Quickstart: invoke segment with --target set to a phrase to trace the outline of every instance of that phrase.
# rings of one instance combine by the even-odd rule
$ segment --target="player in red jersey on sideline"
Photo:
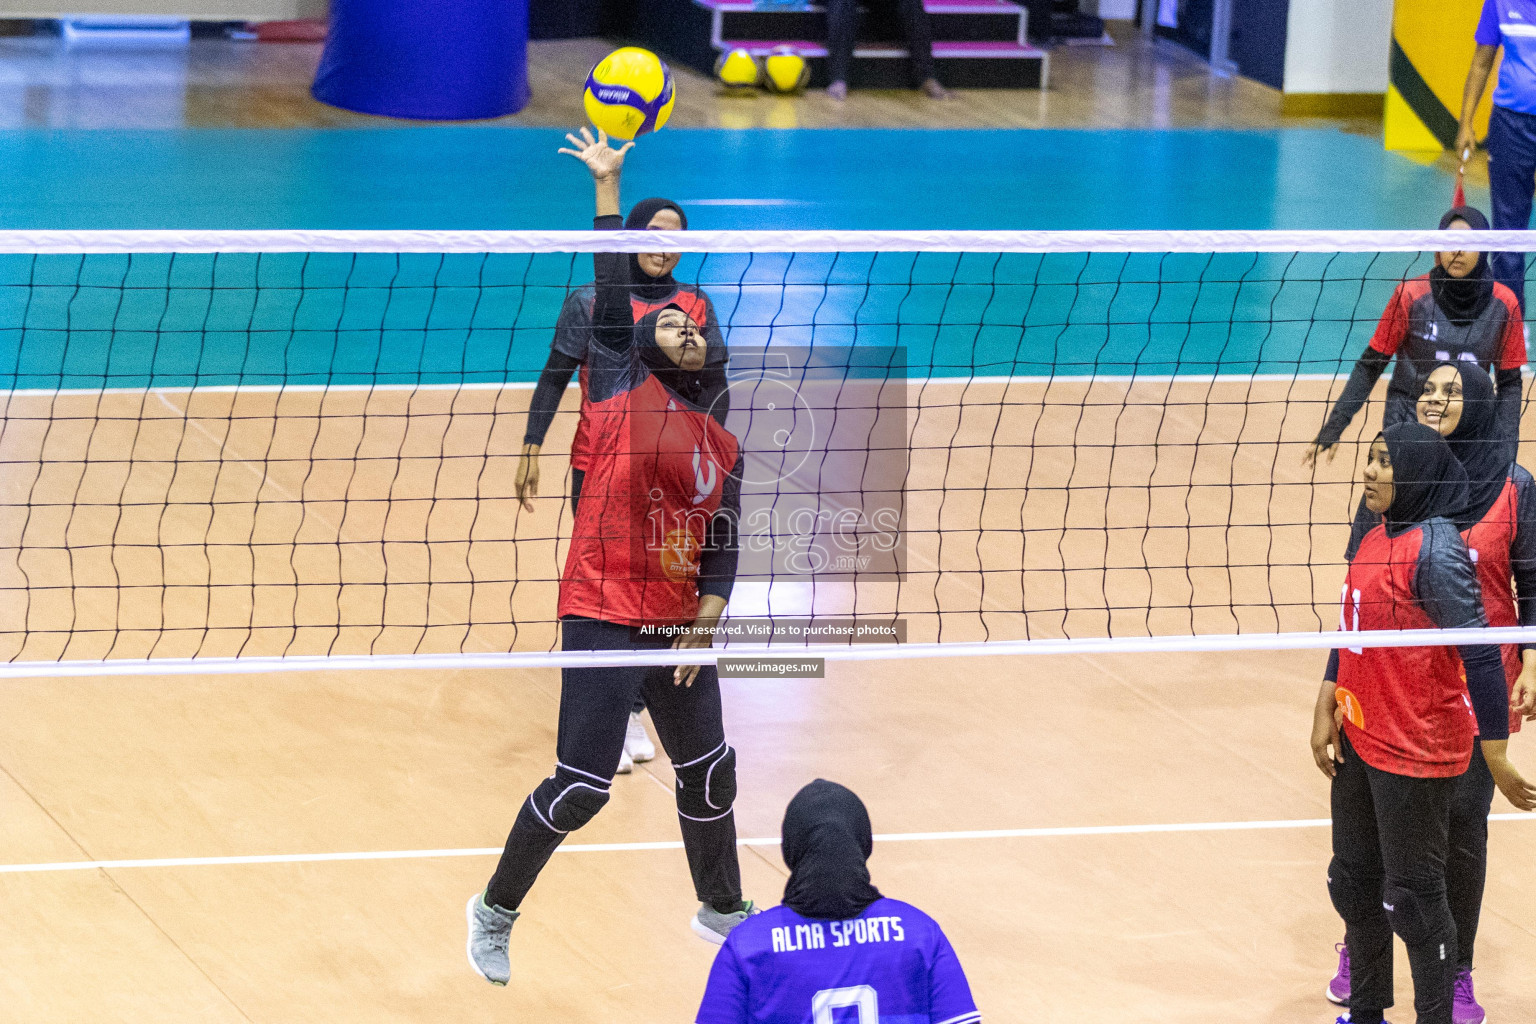
[[[1489,767],[1501,787],[1519,788],[1498,775],[1508,734],[1508,695],[1498,646],[1469,644],[1456,650],[1443,646],[1337,648],[1332,654],[1316,706],[1311,741],[1316,764],[1331,780],[1333,858],[1328,871],[1329,894],[1345,924],[1352,971],[1349,1018],[1353,1024],[1382,1024],[1384,1009],[1392,1004],[1392,934],[1396,932],[1408,947],[1418,1024],[1450,1024],[1456,961],[1456,932],[1446,897],[1445,874],[1452,793],[1471,760],[1474,737],[1480,732]],[[1362,476],[1367,506],[1384,520],[1365,535],[1349,563],[1341,602],[1341,628],[1346,631],[1481,627],[1487,624],[1475,567],[1452,517],[1466,511],[1470,497],[1466,472],[1436,430],[1416,422],[1390,426],[1372,443]],[[1334,716],[1342,708],[1342,727]]]
[[[1444,436],[1469,478],[1469,506],[1455,518],[1475,566],[1490,626],[1536,625],[1536,480],[1514,461],[1514,447],[1499,429],[1494,385],[1487,373],[1463,361],[1441,363],[1427,375],[1417,406],[1417,420]],[[1453,1004],[1453,1024],[1481,1024],[1487,1016],[1475,996],[1472,978],[1475,945],[1487,868],[1488,817],[1495,787],[1495,772],[1489,768],[1483,743],[1475,740],[1469,768],[1458,780],[1451,802],[1446,890],[1457,936],[1458,958]],[[1511,695],[1510,732],[1519,731],[1522,713],[1536,713],[1536,648],[1502,645],[1502,664]],[[1508,800],[1522,811],[1536,809],[1536,793],[1508,764],[1498,767]],[[1350,964],[1347,946],[1341,946],[1339,967],[1324,993],[1334,1003],[1349,1005]],[[1380,516],[1368,511],[1356,518],[1345,557],[1351,559],[1367,533],[1380,522]]]
[[[1359,359],[1316,440],[1304,451],[1303,462],[1309,466],[1324,451],[1331,462],[1342,434],[1369,397],[1373,387],[1394,355],[1397,360],[1389,383],[1383,419],[1384,426],[1415,420],[1415,406],[1424,378],[1437,363],[1450,360],[1475,363],[1496,377],[1500,426],[1507,438],[1518,438],[1522,368],[1527,360],[1523,322],[1516,297],[1506,286],[1494,280],[1486,253],[1451,250],[1437,252],[1435,265],[1430,272],[1398,285],[1367,347]],[[1454,207],[1440,219],[1440,230],[1487,230],[1487,222],[1481,212],[1470,207]]]
[[[737,568],[742,455],[737,440],[701,406],[707,340],[686,310],[670,304],[635,321],[625,254],[594,254],[596,288],[589,376],[592,452],[558,598],[564,651],[648,650],[708,647],[733,585]],[[719,682],[714,666],[696,667],[600,667],[563,669],[556,769],[523,803],[491,882],[467,904],[469,958],[477,973],[500,985],[511,977],[507,945],[521,902],[547,860],[567,834],[585,825],[605,804],[622,751],[630,707],[643,691],[663,747],[673,762],[679,823],[700,906],[690,925],[701,936],[717,944],[754,910],[742,897],[734,819],[735,753],[725,740]],[[595,182],[597,230],[619,230],[619,179],[630,142],[617,151],[584,128],[566,152],[586,164]]]

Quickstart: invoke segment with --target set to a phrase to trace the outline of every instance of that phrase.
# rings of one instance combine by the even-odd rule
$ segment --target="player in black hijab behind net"
[[[516,471],[515,491],[526,512],[533,512],[540,481],[539,458],[545,438],[573,374],[578,374],[580,393],[579,418],[571,446],[570,505],[573,520],[576,514],[580,493],[591,458],[588,358],[592,339],[595,284],[589,283],[573,291],[564,302],[554,330],[549,356],[531,400],[523,448]],[[714,306],[701,287],[679,283],[672,274],[680,259],[679,253],[628,253],[631,304],[636,321],[671,304],[685,311],[699,327],[706,341],[706,366],[700,375],[704,390],[701,402],[723,425],[730,409],[726,368],[729,354]],[[623,225],[626,230],[687,231],[688,219],[681,205],[664,198],[646,198],[633,205]],[[643,695],[632,708],[618,773],[630,773],[633,763],[650,761],[656,752],[643,723]]]
[[[1323,452],[1331,462],[1345,429],[1362,408],[1389,361],[1396,357],[1383,415],[1383,426],[1413,421],[1423,379],[1436,364],[1445,360],[1473,362],[1495,376],[1499,406],[1498,422],[1504,435],[1512,439],[1518,437],[1521,393],[1521,369],[1526,361],[1524,328],[1519,306],[1511,290],[1494,281],[1486,253],[1457,250],[1436,252],[1436,262],[1430,272],[1398,285],[1371,339],[1312,445],[1305,450],[1302,461],[1309,466]],[[1471,207],[1454,207],[1440,219],[1439,230],[1487,230],[1487,221],[1481,212]]]

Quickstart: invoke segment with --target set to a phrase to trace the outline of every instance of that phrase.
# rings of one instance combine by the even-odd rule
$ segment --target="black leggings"
[[[570,506],[573,522],[576,514],[580,494],[584,481],[585,471],[571,467],[571,485]],[[632,714],[640,714],[647,707],[643,690],[635,701],[631,709]]]
[[[1344,921],[1351,968],[1350,1016],[1353,1024],[1381,1024],[1384,1010],[1393,1004],[1393,932],[1403,938],[1412,971],[1418,1024],[1451,1024],[1452,992],[1457,961],[1456,929],[1446,897],[1446,871],[1450,809],[1457,778],[1416,778],[1382,771],[1365,764],[1345,737],[1339,741],[1343,758],[1331,787],[1333,857],[1328,873],[1330,897]]]
[[[1468,770],[1459,778],[1451,799],[1448,855],[1446,863],[1446,888],[1450,911],[1456,927],[1459,969],[1472,969],[1474,948],[1487,873],[1488,818],[1496,786],[1478,741],[1474,741],[1472,757]]]
[[[722,750],[726,752],[719,680],[714,666],[702,666],[691,687],[674,685],[672,667],[562,668],[556,771],[524,801],[486,893],[487,903],[517,910],[538,874],[568,832],[580,827],[604,805],[623,749],[628,713],[638,693],[646,694],[656,732],[679,777]],[[728,809],[734,786],[734,760],[715,771],[710,781],[719,785],[728,774],[732,792],[719,802],[726,812],[705,817],[678,786],[679,822],[698,900],[724,910],[740,904],[741,888],[734,817]],[[569,616],[562,620],[562,649],[568,651],[663,649],[671,644],[665,637],[635,638],[628,626]]]
[[[856,0],[827,0],[828,35],[827,42],[830,81],[847,82],[851,67],[859,14]],[[913,78],[918,83],[935,77],[931,27],[921,0],[894,0],[908,44]]]

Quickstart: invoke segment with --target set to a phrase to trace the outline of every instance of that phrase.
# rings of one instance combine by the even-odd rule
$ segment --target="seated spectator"
[[[828,24],[828,60],[831,81],[827,90],[828,96],[840,101],[846,99],[858,21],[858,0],[826,0]],[[932,51],[932,32],[922,0],[893,0],[897,7],[909,50],[913,79],[924,94],[933,99],[945,99],[949,95],[937,79]]]
[[[871,883],[866,861],[872,850],[872,829],[866,809],[856,794],[838,784],[818,779],[800,790],[787,807],[782,827],[782,855],[791,872],[781,906],[748,918],[732,929],[714,962],[697,1019],[698,1024],[800,1024],[833,1020],[835,1008],[856,1007],[856,1013],[844,1011],[850,1021],[898,1020],[915,1024],[975,1024],[981,1019],[958,960],[938,924],[912,905],[884,897]]]

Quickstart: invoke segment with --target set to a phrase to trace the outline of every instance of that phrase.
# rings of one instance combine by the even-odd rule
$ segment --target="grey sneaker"
[[[730,931],[750,916],[760,912],[753,902],[747,900],[745,909],[725,914],[719,913],[707,904],[702,904],[689,925],[698,936],[715,945],[722,945]]]
[[[510,977],[510,963],[508,953],[508,944],[511,928],[520,913],[486,905],[482,893],[472,897],[466,906],[466,915],[468,926],[467,955],[470,963],[477,974],[496,985],[506,985]]]

